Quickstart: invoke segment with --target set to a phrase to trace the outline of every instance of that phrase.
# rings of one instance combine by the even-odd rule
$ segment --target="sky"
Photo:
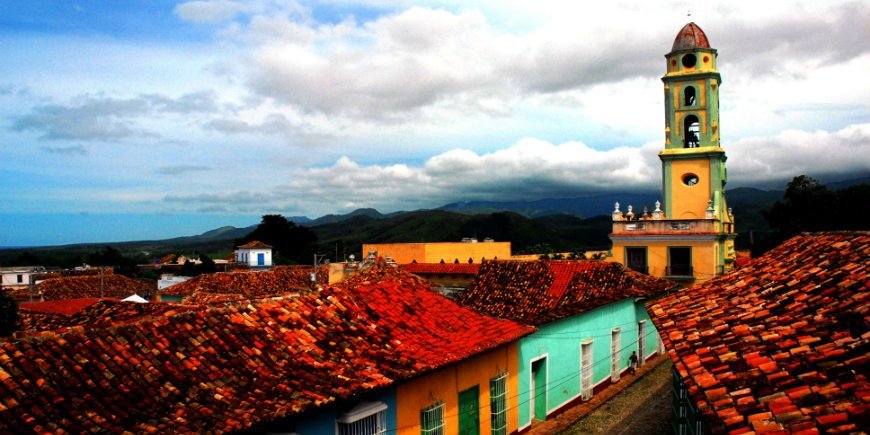
[[[595,192],[658,191],[662,174],[657,154],[664,141],[663,90],[664,58],[681,26],[696,21],[719,54],[721,144],[728,156],[729,187],[780,188],[801,173],[829,182],[870,175],[870,4],[866,1],[597,2],[487,0],[481,1],[268,1],[40,1],[0,1],[0,216],[0,247],[146,239],[196,234],[222,225],[251,226],[265,213],[313,217],[371,206],[383,212],[437,207],[455,201],[569,198]]]

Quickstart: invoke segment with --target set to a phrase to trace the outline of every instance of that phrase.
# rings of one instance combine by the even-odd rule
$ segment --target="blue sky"
[[[594,191],[657,190],[661,176],[656,154],[663,142],[662,85],[664,59],[678,30],[689,20],[699,23],[720,55],[722,145],[728,153],[730,186],[780,187],[794,175],[805,174],[832,181],[870,173],[870,84],[864,76],[870,68],[870,8],[867,1],[776,1],[699,5],[694,2],[613,2],[429,1],[167,1],[0,1],[0,41],[5,59],[0,65],[0,228],[0,246],[124,240],[188,235],[220,226],[254,224],[263,213],[316,216],[373,206],[384,212],[432,207],[459,200],[508,200],[574,196]]]

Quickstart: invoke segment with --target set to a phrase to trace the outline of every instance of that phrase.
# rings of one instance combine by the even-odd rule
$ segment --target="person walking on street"
[[[636,372],[638,358],[635,351],[634,350],[629,358],[629,362],[630,372],[633,376]]]

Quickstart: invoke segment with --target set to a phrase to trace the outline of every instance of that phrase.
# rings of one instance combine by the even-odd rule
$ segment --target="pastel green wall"
[[[611,330],[616,327],[621,327],[620,371],[626,369],[631,351],[637,349],[638,320],[647,320],[645,356],[655,351],[658,336],[643,306],[643,301],[636,303],[631,298],[599,307],[590,311],[545,325],[539,325],[538,331],[519,340],[519,427],[523,428],[531,424],[530,400],[531,362],[546,355],[547,390],[546,401],[548,413],[580,396],[580,343],[587,338],[593,338],[593,384],[597,384],[610,377],[611,353]]]

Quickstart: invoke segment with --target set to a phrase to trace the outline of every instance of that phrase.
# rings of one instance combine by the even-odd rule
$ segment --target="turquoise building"
[[[534,420],[543,420],[592,397],[597,392],[620,379],[621,375],[628,369],[631,352],[637,352],[639,365],[662,351],[661,341],[644,308],[644,302],[675,287],[673,282],[640,274],[615,263],[592,261],[539,261],[535,262],[489,261],[482,264],[478,275],[461,298],[460,303],[481,313],[537,326],[537,331],[520,339],[518,349],[518,425],[520,431],[530,428]]]

